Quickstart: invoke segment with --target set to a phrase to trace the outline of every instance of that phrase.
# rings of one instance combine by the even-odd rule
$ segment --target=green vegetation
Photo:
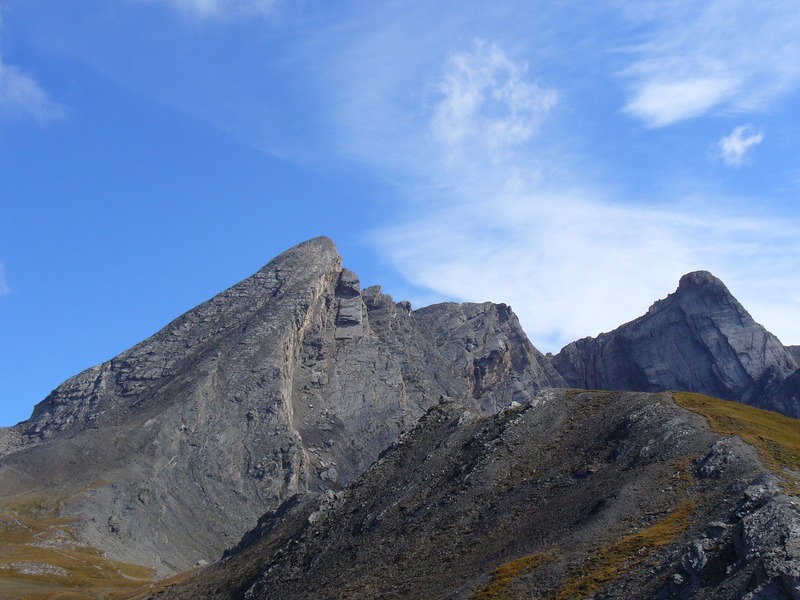
[[[688,528],[690,520],[696,509],[695,503],[687,500],[666,517],[653,525],[639,532],[632,534],[613,544],[602,548],[589,560],[587,568],[580,574],[566,582],[556,598],[560,600],[571,600],[587,597],[599,590],[605,584],[614,580],[627,570],[641,563],[655,550],[673,541],[677,536]]]
[[[787,417],[778,413],[749,406],[741,403],[726,401],[695,393],[676,392],[673,397],[680,406],[704,416],[708,419],[710,426],[719,433],[738,436],[756,448],[764,465],[780,476],[787,491],[791,493],[800,493],[800,483],[797,478],[800,471],[800,420]]]
[[[59,514],[65,495],[48,496],[40,493],[17,498],[0,500],[0,598],[24,598],[32,600],[69,600],[81,598],[105,598],[133,590],[151,581],[154,577],[151,570],[140,566],[109,560],[100,550],[81,544],[77,539],[73,526],[75,519],[62,517]]]
[[[525,556],[504,564],[497,568],[493,573],[492,579],[486,587],[478,591],[474,596],[474,600],[497,600],[514,597],[509,590],[511,584],[520,577],[529,573],[534,569],[553,558],[542,553],[538,553]]]

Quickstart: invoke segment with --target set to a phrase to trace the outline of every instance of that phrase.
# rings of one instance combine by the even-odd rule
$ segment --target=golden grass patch
[[[555,597],[559,600],[572,600],[589,596],[598,590],[605,584],[618,578],[621,574],[645,560],[654,550],[671,542],[681,533],[689,527],[690,520],[696,509],[695,502],[687,501],[678,506],[672,513],[648,528],[625,537],[619,541],[601,549],[590,559],[584,571],[566,582],[561,590]]]
[[[755,447],[763,464],[781,477],[787,492],[800,494],[800,483],[797,476],[800,471],[800,420],[791,418],[775,412],[757,408],[740,403],[722,400],[695,393],[677,392],[672,395],[680,406],[706,417],[711,427],[719,433],[737,436]]]
[[[104,598],[137,588],[151,581],[154,575],[151,569],[109,559],[98,549],[82,544],[78,539],[74,530],[75,518],[60,516],[61,505],[69,494],[65,492],[49,495],[39,492],[24,496],[0,501],[0,595],[4,598],[29,598],[33,600],[85,598]]]
[[[542,553],[537,553],[524,556],[504,564],[496,568],[493,573],[492,578],[488,585],[481,589],[473,596],[474,600],[499,600],[507,598],[513,598],[510,592],[510,586],[520,577],[529,573],[537,567],[552,559],[552,557]]]

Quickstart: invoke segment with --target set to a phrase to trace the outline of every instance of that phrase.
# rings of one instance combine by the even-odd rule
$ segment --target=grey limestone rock
[[[357,275],[348,269],[342,269],[336,291],[336,297],[338,301],[338,308],[336,322],[336,339],[351,339],[363,334],[364,309],[361,294],[360,281]]]
[[[341,271],[341,260],[331,240],[319,237],[285,252],[257,273],[173,321],[156,334],[112,360],[89,369],[62,384],[34,409],[31,419],[16,426],[21,442],[0,462],[0,480],[11,489],[24,490],[28,479],[65,489],[64,513],[79,516],[81,537],[117,558],[154,567],[161,575],[191,566],[201,559],[212,559],[267,509],[312,484],[312,459],[303,436],[309,410],[296,390],[309,335],[333,321],[334,293]]]
[[[781,386],[798,368],[795,359],[779,340],[754,321],[718,278],[703,270],[682,276],[676,292],[652,305],[645,315],[610,332],[579,340],[568,345],[553,358],[552,364],[570,386],[591,389],[639,390],[643,391],[678,390],[700,392],[713,396],[780,411],[790,416],[800,417],[800,403],[790,390],[781,391]]]
[[[800,406],[800,368],[783,381],[775,394],[770,400],[769,407],[790,416],[799,417],[797,407]]]
[[[658,597],[695,598],[800,598],[800,511],[795,503],[796,499],[782,494],[770,476],[746,489],[726,516],[724,522],[710,523],[701,537],[694,539],[686,546],[680,559],[678,573],[660,592]]]
[[[500,327],[499,309],[485,304],[473,320],[478,336],[470,341],[471,354],[454,366],[447,344],[464,346],[453,332],[446,344],[431,338],[425,319],[417,316],[407,302],[396,303],[376,286],[362,291],[357,275],[344,267],[332,240],[318,237],[285,252],[249,278],[190,311],[133,348],[64,382],[36,407],[31,418],[13,428],[0,430],[0,488],[3,494],[22,494],[42,485],[61,490],[64,516],[77,516],[81,539],[106,551],[111,557],[154,567],[163,575],[215,558],[263,515],[294,495],[340,489],[360,474],[442,395],[470,398],[473,405],[490,411],[509,403],[514,393],[524,395],[535,377],[536,353],[517,325]],[[516,362],[484,377],[485,383],[472,390],[464,372],[473,359],[501,351]],[[436,313],[445,318],[449,311],[463,319],[461,308],[450,304]]]
[[[796,345],[792,345],[794,346],[786,346],[787,351],[793,356],[796,362],[800,365],[800,346]]]
[[[469,384],[469,394],[477,400],[481,409],[490,412],[509,406],[512,402],[527,403],[540,389],[566,386],[562,378],[539,351],[531,344],[510,306],[486,302],[481,304],[470,303],[462,304],[447,303],[434,305],[414,311],[414,317],[428,333],[438,349]]]
[[[700,477],[718,479],[726,474],[727,469],[742,459],[744,455],[749,455],[750,459],[755,459],[755,453],[752,447],[742,443],[738,438],[724,438],[718,441],[712,446],[710,450],[699,462],[697,468]]]

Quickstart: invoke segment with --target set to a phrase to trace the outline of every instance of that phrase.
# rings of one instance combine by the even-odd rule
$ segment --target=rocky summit
[[[798,365],[792,350],[758,324],[732,295],[721,281],[708,272],[699,271],[682,276],[675,293],[653,304],[645,315],[612,331],[593,338],[585,338],[569,344],[554,357],[553,365],[569,386],[578,388],[650,391],[676,390],[694,391],[774,410],[800,418],[800,400],[796,382]]]
[[[47,597],[66,589],[77,596],[175,593],[177,597],[498,597],[498,590],[545,598],[569,590],[606,590],[613,587],[666,597],[744,597],[735,594],[798,594],[792,440],[800,439],[796,421],[741,405],[712,405],[727,414],[715,425],[707,404],[687,408],[665,390],[697,392],[800,416],[800,374],[796,348],[786,347],[753,320],[719,280],[704,272],[687,274],[675,293],[655,303],[645,316],[599,337],[574,341],[555,356],[541,354],[526,336],[509,305],[446,303],[413,310],[347,270],[330,238],[315,238],[281,254],[259,272],[185,314],[120,356],[75,375],[36,406],[30,419],[0,432],[0,597]],[[214,563],[173,591],[151,582],[206,563]],[[754,428],[770,429],[771,447],[741,433]],[[582,393],[568,387],[651,393]],[[718,406],[736,406],[755,412],[744,416]],[[741,430],[725,430],[724,423],[744,423]],[[606,563],[604,551],[624,558]]]

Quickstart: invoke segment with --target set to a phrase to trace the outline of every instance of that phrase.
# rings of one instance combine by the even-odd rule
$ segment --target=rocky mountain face
[[[543,562],[542,594],[577,576],[597,546],[674,517],[683,531],[658,555],[660,577],[690,539],[728,549],[723,562],[741,550],[739,521],[779,493],[755,459],[736,462],[750,450],[724,450],[748,481],[769,491],[749,504],[731,478],[700,475],[700,459],[722,439],[663,395],[609,394],[580,395],[563,387],[650,391],[673,389],[697,391],[800,415],[800,374],[794,354],[756,324],[720,282],[705,272],[685,276],[676,293],[653,305],[647,315],[610,333],[572,343],[556,356],[543,356],[529,341],[510,307],[503,304],[440,304],[416,310],[373,287],[362,289],[358,276],[344,267],[332,240],[318,237],[287,251],[252,276],[192,310],[131,349],[64,382],[36,407],[30,419],[0,432],[0,547],[9,531],[24,540],[29,563],[0,557],[0,593],[5,574],[42,563],[45,574],[68,572],[72,563],[46,563],[41,548],[53,548],[52,558],[80,550],[82,563],[96,555],[152,568],[159,578],[219,557],[225,548],[242,547],[229,578],[256,567],[240,558],[259,549],[265,566],[289,551],[281,545],[318,529],[308,527],[323,519],[335,544],[308,547],[285,565],[275,563],[275,579],[244,578],[252,597],[302,597],[288,582],[312,563],[338,572],[350,558],[381,551],[403,568],[386,565],[400,591],[403,571],[442,580],[433,588],[456,598],[490,583],[492,570],[519,555],[531,570],[554,543],[561,557]],[[713,580],[693,566],[670,574],[677,587]],[[683,490],[704,490],[692,511],[678,501]],[[743,572],[758,579],[767,564],[750,558]],[[436,573],[447,568],[465,580],[458,590]],[[712,517],[726,524],[715,538],[704,529]],[[436,512],[452,501],[464,520]],[[241,535],[266,514],[261,528],[241,543]],[[392,549],[371,532],[404,540]],[[394,443],[369,478],[358,478]],[[330,577],[325,584],[343,590],[344,580]],[[488,559],[480,563],[481,540],[487,540]],[[131,579],[125,566],[104,566]],[[448,550],[435,552],[424,536]],[[352,590],[370,590],[366,579]],[[273,587],[287,596],[270,596]],[[628,586],[646,585],[640,577]]]
[[[765,469],[751,445],[711,430],[705,417],[678,406],[670,394],[549,390],[528,403],[485,416],[447,399],[428,410],[418,424],[346,490],[321,496],[292,498],[277,513],[267,515],[235,551],[182,584],[141,597],[177,600],[195,598],[221,599],[504,598],[795,598],[800,592],[800,513],[793,498],[783,492],[777,476]]]
[[[545,387],[565,387],[565,382],[546,358],[531,344],[510,307],[486,302],[482,304],[465,304],[445,303],[432,305],[415,311],[414,316],[422,329],[448,363],[454,366],[463,381],[468,383],[470,396],[482,412],[493,413],[515,402],[529,403],[533,394]]]
[[[800,346],[786,346],[786,348],[793,357],[798,364],[800,364]]]
[[[287,251],[249,278],[177,319],[152,337],[115,358],[67,380],[35,408],[32,418],[4,432],[0,487],[5,494],[22,494],[44,485],[62,488],[64,513],[80,517],[82,539],[120,560],[152,566],[162,575],[217,557],[262,515],[296,493],[336,490],[350,482],[442,395],[463,398],[474,409],[491,411],[548,386],[563,384],[526,338],[511,310],[503,305],[466,305],[412,312],[408,303],[397,304],[377,287],[361,290],[358,276],[343,267],[333,242],[320,237]]]
[[[552,365],[570,386],[578,388],[651,391],[674,390],[694,391],[778,411],[794,417],[800,417],[797,386],[787,381],[799,368],[791,349],[783,346],[778,339],[755,322],[719,279],[703,270],[683,276],[677,291],[652,305],[647,314],[610,332],[579,340],[568,345],[552,359]]]

